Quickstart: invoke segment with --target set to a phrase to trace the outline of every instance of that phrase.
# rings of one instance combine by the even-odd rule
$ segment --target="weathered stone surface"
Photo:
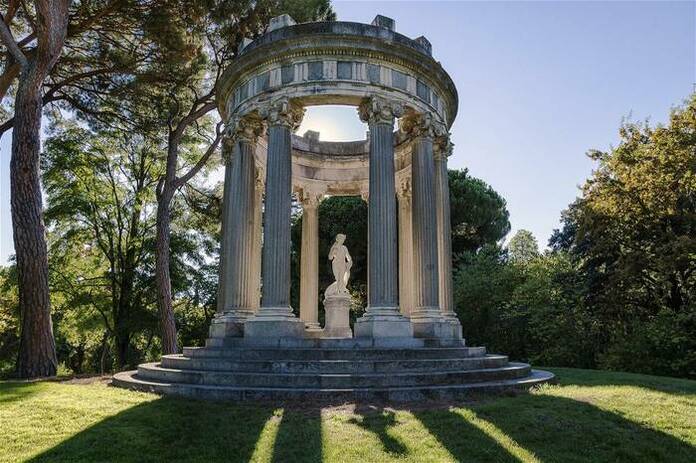
[[[200,348],[189,352],[193,357],[177,355],[165,356],[162,364],[144,364],[135,372],[118,373],[113,379],[115,385],[153,392],[219,399],[247,399],[256,398],[280,400],[291,398],[346,401],[365,400],[421,400],[429,398],[446,399],[466,397],[474,391],[496,393],[524,389],[553,379],[553,374],[529,369],[529,365],[508,362],[506,357],[493,355],[471,356],[475,351],[471,349],[337,349],[233,349],[226,351]],[[393,355],[418,358],[422,360],[384,360]],[[323,360],[294,360],[298,351],[304,355]]]
[[[327,296],[324,301],[324,305],[326,313],[326,321],[322,336],[325,338],[352,338],[352,332],[349,323],[350,294],[334,294],[336,295]]]

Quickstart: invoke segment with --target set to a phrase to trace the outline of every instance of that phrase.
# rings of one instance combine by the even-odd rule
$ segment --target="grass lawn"
[[[468,461],[504,462],[508,461],[541,462],[696,462],[696,381],[628,374],[568,369],[551,369],[560,377],[560,385],[548,386],[523,396],[494,398],[430,409],[414,406],[400,406],[393,409],[365,405],[325,408],[295,404],[284,407],[186,400],[125,391],[100,384],[76,384],[53,382],[22,383],[0,382],[0,461],[60,462],[65,461],[141,462],[178,461],[271,461],[282,462],[349,461],[372,462],[399,461],[424,462]]]

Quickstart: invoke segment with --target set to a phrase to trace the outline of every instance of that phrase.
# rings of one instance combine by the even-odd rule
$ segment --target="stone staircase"
[[[338,402],[361,400],[394,401],[438,400],[464,398],[476,393],[494,393],[523,390],[554,379],[551,373],[532,369],[528,364],[509,362],[507,356],[487,354],[484,347],[385,347],[359,344],[354,341],[336,342],[314,340],[304,346],[248,346],[241,342],[236,345],[185,349],[182,355],[164,355],[161,362],[140,365],[136,371],[117,373],[112,380],[114,385],[137,390],[199,398],[247,400],[252,399],[277,399],[282,400],[305,399]]]

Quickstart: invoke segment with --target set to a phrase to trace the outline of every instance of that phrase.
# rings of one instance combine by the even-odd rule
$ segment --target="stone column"
[[[257,139],[262,130],[262,124],[259,119],[251,115],[235,118],[228,129],[231,133],[231,138],[226,141],[223,151],[226,157],[226,168],[223,204],[223,223],[221,247],[218,314],[211,324],[210,337],[242,336],[245,321],[253,312],[253,296],[254,292],[252,272],[253,260],[255,184],[256,174],[254,160],[254,152]],[[234,149],[234,156],[229,155]]]
[[[264,189],[263,174],[257,167],[256,188],[255,193],[254,228],[253,261],[252,272],[254,293],[253,298],[253,308],[255,313],[260,308],[261,292],[261,270],[262,248],[262,243],[263,227],[262,223],[263,211],[263,191]]]
[[[439,275],[437,233],[437,217],[435,209],[435,176],[433,152],[433,139],[439,128],[430,113],[410,113],[404,120],[401,127],[412,139],[412,219],[416,297],[415,308],[410,314],[415,336],[429,338],[452,338],[451,328],[443,319],[439,305]]]
[[[292,191],[291,178],[291,133],[300,123],[304,110],[285,97],[271,102],[260,112],[262,117],[266,119],[268,126],[268,151],[266,167],[264,227],[264,243],[262,253],[262,295],[261,306],[257,313],[246,322],[244,337],[262,338],[303,337],[304,327],[302,321],[295,317],[290,306],[290,296],[291,208]]]
[[[437,138],[434,146],[436,197],[437,232],[439,274],[440,278],[439,285],[439,298],[441,311],[444,318],[452,327],[454,337],[461,338],[462,334],[461,324],[454,311],[452,272],[451,230],[450,207],[450,199],[448,179],[447,157],[451,154],[453,145],[447,136]]]
[[[230,198],[233,181],[232,176],[233,169],[232,164],[234,157],[235,144],[231,135],[232,129],[228,128],[223,140],[221,148],[221,152],[225,168],[225,174],[223,186],[223,198],[221,220],[221,232],[220,236],[221,240],[219,258],[219,281],[217,295],[217,301],[216,314],[213,323],[223,314],[225,302],[225,280],[226,268],[229,264],[229,260],[230,252],[229,247],[228,232],[230,208]]]
[[[318,204],[322,195],[309,191],[303,190],[298,194],[303,208],[302,221],[301,262],[300,285],[300,317],[308,330],[320,330],[318,319],[318,275],[319,271],[318,256],[318,245],[319,241],[318,232],[319,227],[318,214]]]
[[[414,283],[412,226],[411,195],[411,179],[406,179],[401,182],[397,194],[398,201],[399,237],[398,247],[399,249],[399,303],[401,312],[404,316],[409,317],[414,307]]]
[[[410,322],[399,313],[398,288],[396,204],[393,134],[394,118],[403,114],[402,106],[396,102],[373,97],[364,101],[358,109],[361,119],[369,124],[370,135],[368,219],[368,305],[365,315],[355,322],[355,337],[386,338],[411,338],[413,333]]]

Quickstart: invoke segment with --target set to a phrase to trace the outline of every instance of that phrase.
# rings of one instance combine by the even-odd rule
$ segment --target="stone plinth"
[[[326,323],[321,337],[326,338],[352,338],[352,332],[349,323],[350,295],[346,294],[327,296],[324,301]]]

